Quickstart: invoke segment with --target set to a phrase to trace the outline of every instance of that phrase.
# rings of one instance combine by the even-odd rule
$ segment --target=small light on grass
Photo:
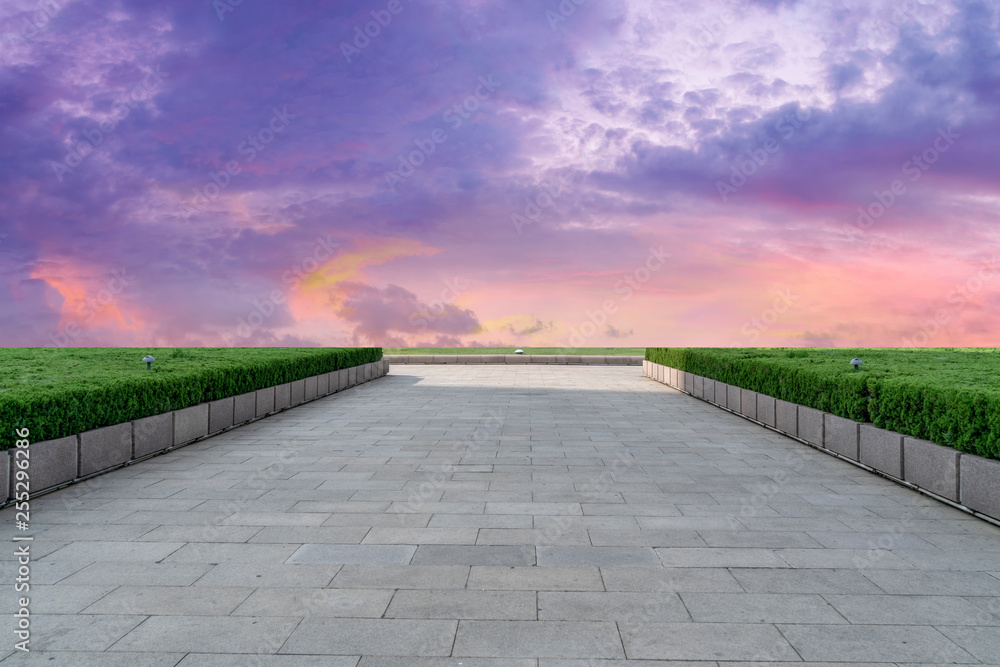
[[[859,370],[860,365],[862,365],[863,361],[858,358],[853,358],[850,362],[850,363],[853,367],[855,371]]]
[[[147,370],[151,370],[151,362],[155,362],[155,358],[149,355],[147,355],[141,360],[147,364]]]
[[[515,352],[515,354],[522,354],[525,352],[521,349],[516,349]]]

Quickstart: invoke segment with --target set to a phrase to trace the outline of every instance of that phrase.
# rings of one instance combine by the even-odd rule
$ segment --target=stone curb
[[[1000,521],[1000,462],[867,424],[863,424],[831,414],[704,378],[652,362],[644,362],[645,376],[787,435],[840,458],[864,466],[892,480],[914,488],[981,516]],[[703,390],[704,397],[696,394],[700,381],[705,388],[715,383],[714,399],[708,389]],[[752,401],[756,406],[756,418],[750,415],[749,405]]]
[[[31,497],[116,469],[124,465],[186,445],[348,388],[348,373],[352,380],[350,386],[378,378],[389,373],[389,363],[384,360],[262,389],[132,421],[100,428],[57,439],[33,443],[28,446]],[[10,505],[15,495],[13,456],[16,448],[0,452],[0,497],[6,499],[0,507]]]
[[[405,365],[410,364],[542,364],[617,365],[638,366],[645,364],[644,358],[640,356],[604,356],[550,355],[387,355],[383,358],[391,364]]]

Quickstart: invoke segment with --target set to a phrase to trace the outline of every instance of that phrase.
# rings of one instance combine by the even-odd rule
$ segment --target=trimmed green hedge
[[[997,349],[938,348],[924,349],[817,349],[647,348],[647,360],[794,403],[930,441],[988,458],[1000,458],[1000,354]],[[854,355],[866,361],[859,371],[854,371],[848,363]]]
[[[31,443],[58,438],[105,426],[126,422],[317,375],[381,360],[382,348],[183,348],[172,350],[155,350],[112,348],[77,348],[70,350],[42,348],[24,350],[0,349],[0,360],[5,366],[0,382],[0,450],[12,448],[16,439],[15,428],[29,427]],[[150,372],[139,360],[149,352],[157,359]],[[53,370],[65,365],[66,371]]]

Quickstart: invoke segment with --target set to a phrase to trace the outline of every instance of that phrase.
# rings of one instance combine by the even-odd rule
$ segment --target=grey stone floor
[[[469,366],[397,366],[389,376],[31,502],[31,653],[12,652],[14,636],[8,631],[2,662],[83,666],[280,666],[499,665],[548,667],[638,665],[697,660],[699,665],[798,662],[833,664],[1000,664],[1000,529],[648,379],[633,367]],[[5,605],[16,609],[13,512],[2,510]]]

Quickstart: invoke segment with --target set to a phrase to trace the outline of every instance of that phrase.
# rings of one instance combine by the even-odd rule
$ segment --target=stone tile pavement
[[[30,654],[14,651],[13,616],[1,654],[4,664],[96,666],[507,666],[560,667],[675,664],[726,665],[795,662],[830,664],[1000,664],[1000,529],[643,377],[639,367],[518,366],[402,366],[376,381],[31,501]],[[2,510],[2,561],[8,610],[16,610],[13,508]]]

